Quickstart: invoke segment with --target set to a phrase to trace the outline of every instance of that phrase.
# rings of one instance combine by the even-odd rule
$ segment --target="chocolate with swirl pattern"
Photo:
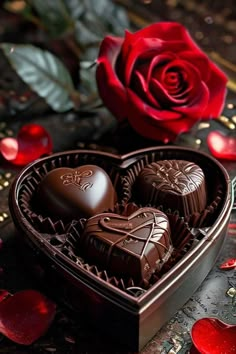
[[[160,270],[172,253],[171,232],[167,215],[157,209],[147,207],[139,209],[127,217],[112,213],[105,213],[94,216],[88,219],[86,223],[85,228],[80,240],[81,247],[84,259],[105,269],[112,275],[119,276],[123,278],[132,278],[137,284],[145,280],[148,281],[153,273]]]
[[[140,172],[135,183],[135,194],[138,201],[144,205],[150,204],[156,206],[163,206],[164,210],[170,209],[174,211],[178,210],[179,214],[185,217],[194,213],[203,211],[205,209],[207,202],[207,197],[204,172],[198,165],[192,162],[183,160],[163,160],[151,163],[143,168]]]

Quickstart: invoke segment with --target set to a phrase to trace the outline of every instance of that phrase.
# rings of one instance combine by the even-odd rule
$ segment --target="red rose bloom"
[[[209,119],[217,117],[222,111],[225,98],[227,77],[201,50],[193,40],[186,29],[180,23],[168,22],[160,22],[133,33],[126,32],[124,38],[109,36],[105,37],[101,44],[98,58],[96,76],[99,93],[104,103],[119,121],[127,119],[132,127],[141,135],[147,138],[167,142],[175,139],[178,134],[188,131],[199,119]]]

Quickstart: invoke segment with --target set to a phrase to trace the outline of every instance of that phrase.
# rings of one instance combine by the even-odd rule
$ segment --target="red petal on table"
[[[213,131],[208,134],[207,141],[208,147],[212,155],[217,158],[222,159],[232,160],[236,160],[236,137],[223,135],[221,132],[217,131]]]
[[[231,354],[235,354],[236,350],[236,325],[229,325],[215,318],[204,318],[195,322],[195,324],[193,325],[191,333],[193,345],[201,354],[220,354],[224,353]]]
[[[229,259],[225,262],[221,264],[219,268],[222,269],[234,269],[236,266],[236,258],[232,258],[230,259]]]
[[[45,128],[37,124],[26,124],[18,131],[17,139],[11,138],[5,138],[0,141],[0,150],[4,158],[9,161],[13,164],[22,166],[27,164],[44,155],[49,155],[52,151],[52,140],[49,134],[45,129]]]
[[[7,297],[0,302],[0,332],[14,342],[25,345],[29,345],[32,343],[45,333],[54,318],[56,310],[56,305],[40,293],[34,290],[24,290]]]
[[[0,151],[4,158],[8,161],[14,160],[16,158],[18,151],[18,143],[16,139],[14,138],[10,138],[10,137],[8,138],[3,138],[0,142]]]

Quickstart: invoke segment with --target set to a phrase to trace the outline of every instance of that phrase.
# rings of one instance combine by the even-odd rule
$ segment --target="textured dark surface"
[[[23,84],[12,72],[0,55],[1,78],[0,83],[0,96],[4,98],[0,100],[0,135],[10,135],[14,133],[27,121],[31,121],[44,125],[52,135],[55,152],[86,146],[94,148],[98,144],[101,149],[124,152],[139,147],[152,144],[142,140],[127,128],[121,129],[115,136],[110,134],[115,124],[113,119],[103,113],[95,116],[91,115],[84,115],[80,117],[74,113],[60,114],[50,113],[44,102],[30,93],[29,103],[20,97],[25,96],[27,89]],[[236,75],[235,61],[236,39],[236,8],[234,0],[216,1],[182,1],[154,1],[148,5],[142,5],[136,1],[117,1],[124,4],[132,14],[134,9],[139,15],[136,21],[143,25],[149,21],[160,20],[175,20],[185,24],[201,46],[222,68],[229,76],[231,89],[228,93],[225,106],[224,115],[230,118],[236,115],[235,81]],[[235,230],[236,210],[232,214],[231,227],[224,246],[214,267],[200,287],[184,306],[156,335],[142,351],[142,354],[156,353],[165,354],[187,354],[191,346],[190,330],[193,324],[198,318],[214,316],[229,323],[236,323],[236,297],[228,295],[227,291],[231,288],[236,289],[236,269],[225,271],[219,269],[220,264],[230,258],[236,258],[236,235]],[[104,339],[100,335],[85,318],[78,315],[76,318],[60,304],[58,313],[54,322],[47,334],[30,347],[21,347],[0,336],[0,354],[52,353],[67,354],[94,352],[119,352],[117,343],[110,342],[109,338]],[[0,288],[5,288],[12,292],[28,288],[37,287],[30,275],[27,268],[24,268],[15,242],[16,233],[11,220],[8,209],[8,196],[10,182],[19,171],[0,160],[0,236],[3,240],[3,246],[0,252]],[[183,145],[194,145],[196,138],[201,139],[200,149],[208,151],[205,141],[206,134],[211,130],[216,129],[235,136],[235,131],[230,131],[225,125],[218,121],[213,121],[209,128],[195,131],[194,136],[182,137],[179,142]],[[1,20],[1,28],[8,26],[11,30],[8,40],[15,39],[14,26],[19,25],[12,18],[4,21],[2,15]],[[236,174],[236,162],[221,161],[233,179]],[[136,10],[132,4],[136,3]]]

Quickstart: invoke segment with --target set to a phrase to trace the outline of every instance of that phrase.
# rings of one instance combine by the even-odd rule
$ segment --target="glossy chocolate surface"
[[[146,204],[150,203],[158,206],[162,205],[165,210],[169,208],[173,211],[178,210],[181,216],[187,216],[197,212],[201,212],[206,206],[207,201],[205,181],[205,177],[202,169],[197,165],[195,163],[183,160],[163,160],[161,161],[153,162],[142,169],[136,181],[136,195],[140,202]]]
[[[61,167],[51,170],[44,178],[39,185],[37,193],[37,204],[39,204],[43,214],[47,214],[54,217],[63,219],[69,219],[85,217],[90,217],[96,214],[113,208],[116,201],[116,193],[108,174],[101,168],[95,165],[84,165],[74,169]]]
[[[98,215],[88,219],[80,241],[85,259],[89,260],[109,271],[109,274],[117,275],[125,278],[129,277],[138,282],[145,280],[149,280],[154,271],[159,270],[169,257],[172,251],[170,229],[168,218],[163,212],[153,208],[141,208],[127,217],[111,213],[106,213]]]

